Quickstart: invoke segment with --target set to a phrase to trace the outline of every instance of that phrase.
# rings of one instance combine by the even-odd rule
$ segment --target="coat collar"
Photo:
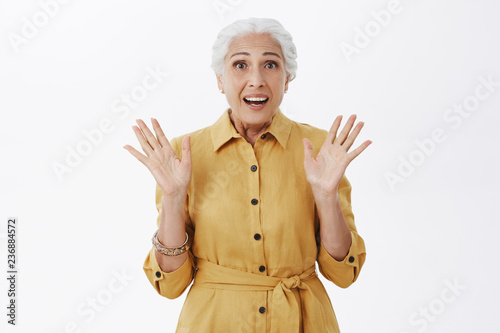
[[[220,148],[232,138],[240,138],[242,137],[236,130],[231,122],[229,115],[229,107],[216,122],[211,127],[211,135],[214,152]],[[292,125],[292,121],[283,114],[279,108],[273,117],[271,124],[265,133],[269,133],[273,135],[284,149],[286,149],[286,145],[288,140]]]

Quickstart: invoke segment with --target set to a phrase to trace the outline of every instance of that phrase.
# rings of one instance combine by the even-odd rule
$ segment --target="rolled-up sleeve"
[[[365,243],[362,237],[358,235],[356,227],[354,223],[354,217],[351,205],[351,185],[344,175],[338,189],[340,203],[343,215],[350,229],[352,242],[348,253],[342,261],[338,261],[327,252],[318,236],[318,256],[317,260],[320,271],[325,278],[342,288],[346,288],[356,281],[363,265],[365,261],[366,255]]]
[[[148,279],[157,292],[161,295],[170,299],[174,299],[180,296],[192,282],[196,269],[195,260],[191,249],[187,250],[188,255],[183,264],[178,268],[171,272],[166,272],[162,271],[156,259],[154,246],[153,248],[152,246],[143,264],[143,269]],[[159,228],[162,205],[161,201],[163,194],[158,184],[156,184],[155,200],[158,213],[157,221],[157,225]],[[188,233],[188,237],[192,240],[194,239],[194,231],[190,219],[186,223],[186,232]],[[177,139],[173,139],[171,143],[174,150],[178,154],[179,147],[176,143]]]
[[[154,248],[152,248],[145,260],[143,268],[148,279],[158,293],[163,296],[170,299],[174,299],[180,296],[190,284],[193,278],[194,268],[194,261],[191,251],[188,252],[188,257],[182,265],[174,271],[168,273],[161,270],[155,257]]]

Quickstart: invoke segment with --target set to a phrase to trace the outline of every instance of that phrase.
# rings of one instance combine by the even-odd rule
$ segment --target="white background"
[[[238,18],[271,17],[279,20],[292,35],[298,50],[298,73],[280,107],[289,118],[327,129],[336,115],[356,113],[366,125],[357,141],[372,140],[373,144],[348,167],[347,175],[353,187],[352,200],[358,230],[367,244],[367,261],[357,282],[343,290],[323,278],[343,332],[411,333],[416,332],[497,332],[500,324],[498,189],[500,84],[485,90],[480,78],[500,82],[500,2],[492,0],[404,1],[394,2],[398,10],[381,29],[373,15],[388,7],[390,1],[252,1],[248,0],[148,1],[69,1],[48,18],[38,1],[1,1],[0,6],[0,111],[0,169],[1,267],[6,272],[7,245],[6,226],[8,217],[18,217],[18,303],[16,328],[7,324],[7,273],[0,273],[1,332],[173,332],[186,294],[172,301],[158,295],[141,269],[156,228],[155,181],[150,172],[122,147],[127,144],[140,148],[131,128],[137,118],[157,117],[169,138],[213,124],[228,105],[217,89],[215,77],[209,66],[212,45],[219,30]],[[141,85],[148,68],[158,68],[170,74],[123,118],[112,110],[115,102]],[[65,163],[69,150],[86,143],[84,132],[94,130],[107,118],[113,129],[101,138],[71,171],[58,177],[52,166]],[[463,116],[447,112],[455,104],[474,103],[476,88],[488,95]],[[347,44],[362,46],[349,58],[340,49]],[[440,128],[445,141],[429,144],[432,133]],[[372,29],[365,46],[360,44],[359,30]],[[35,20],[40,27],[28,34],[26,24]],[[99,311],[91,309],[89,300],[100,298]],[[116,273],[128,276],[123,283],[115,282]],[[415,141],[427,142],[426,155]],[[14,36],[26,39],[15,47]],[[401,177],[391,185],[388,175]],[[402,165],[410,159],[417,166]]]

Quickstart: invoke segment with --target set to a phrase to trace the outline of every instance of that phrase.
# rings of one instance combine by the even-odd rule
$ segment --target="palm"
[[[136,122],[141,127],[133,126],[134,132],[139,141],[142,148],[146,155],[142,154],[129,145],[124,146],[127,150],[149,169],[158,184],[162,190],[164,195],[170,195],[185,194],[190,180],[191,174],[190,140],[188,135],[182,142],[183,154],[181,161],[175,153],[156,119],[152,119],[153,127],[156,134],[156,138],[141,119]]]
[[[151,156],[149,156],[147,161],[146,166],[151,172],[162,189],[166,189],[170,187],[175,191],[185,187],[189,184],[191,171],[190,166],[185,163],[182,163],[170,146],[166,146],[157,151]]]
[[[338,116],[335,120],[320,150],[314,159],[312,143],[308,139],[304,139],[304,153],[305,151],[304,165],[306,177],[314,192],[318,191],[325,194],[333,194],[335,193],[349,163],[371,144],[371,141],[367,140],[352,152],[348,152],[364,124],[361,122],[350,132],[357,116],[353,115],[349,119],[337,138],[337,132],[341,122],[342,116]]]
[[[305,169],[308,182],[312,185],[318,185],[321,190],[325,192],[331,191],[342,177],[344,173],[348,163],[346,158],[347,154],[337,147],[333,145],[327,146],[323,145],[315,159],[308,163],[306,169]]]

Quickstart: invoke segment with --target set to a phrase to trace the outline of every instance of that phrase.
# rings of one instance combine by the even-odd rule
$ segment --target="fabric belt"
[[[291,289],[296,288],[301,289],[301,297],[312,303],[307,305],[308,311],[318,314],[325,312],[321,304],[312,294],[308,284],[303,282],[317,277],[314,264],[299,275],[295,275],[285,278],[261,275],[230,268],[215,264],[204,259],[196,258],[198,270],[196,273],[193,286],[220,289],[246,291],[273,291],[272,304],[271,333],[296,333],[300,332],[299,324],[300,322],[300,310],[301,304],[298,303]],[[322,328],[318,327],[319,330],[313,332],[322,332]],[[309,295],[302,295],[306,293]]]

